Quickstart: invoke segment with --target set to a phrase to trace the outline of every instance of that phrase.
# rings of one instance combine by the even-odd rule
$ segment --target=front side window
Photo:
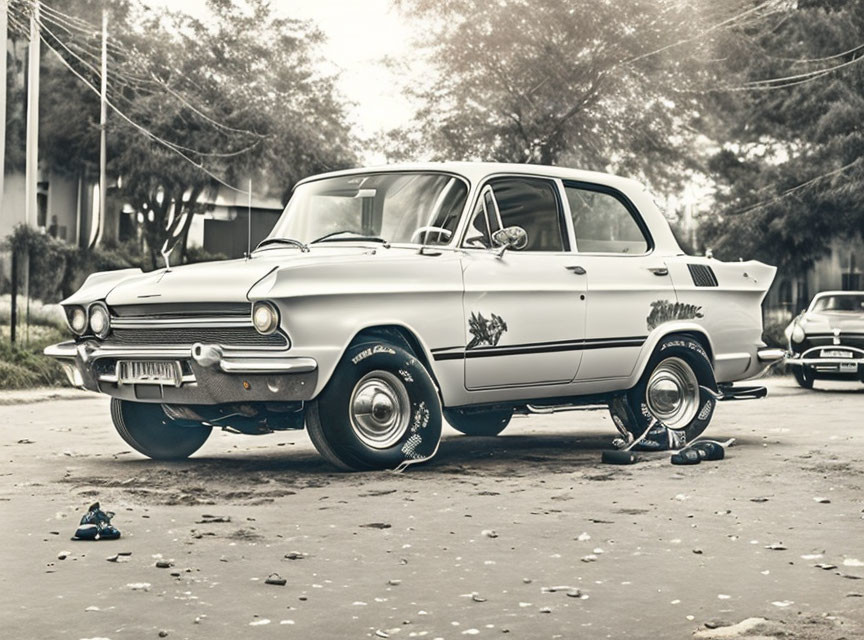
[[[543,179],[507,177],[494,179],[489,182],[500,212],[500,227],[518,226],[523,228],[527,235],[527,245],[520,251],[564,251],[565,247],[560,210],[555,186],[552,182]],[[464,244],[468,247],[485,248],[492,248],[491,235],[499,228],[497,220],[486,221],[482,201],[479,200],[474,210]]]
[[[307,243],[317,241],[330,242],[372,239],[394,243],[405,243],[443,245],[449,244],[456,229],[467,195],[467,187],[463,181],[455,177],[441,174],[399,172],[401,173],[361,174],[322,179],[300,185],[268,238],[288,238]]]
[[[641,228],[624,202],[612,193],[581,187],[569,186],[565,184],[565,192],[570,208],[573,221],[577,250],[581,253],[594,253],[643,254],[649,250],[649,244]]]

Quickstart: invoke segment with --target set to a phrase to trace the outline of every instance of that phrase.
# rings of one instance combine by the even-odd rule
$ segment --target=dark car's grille
[[[262,335],[251,327],[201,328],[178,328],[114,329],[104,342],[105,346],[190,346],[195,343],[218,344],[223,346],[252,347],[285,348],[288,344],[286,337],[278,332],[270,335]]]
[[[794,345],[796,351],[802,352],[813,347],[822,346],[842,346],[856,347],[860,349],[864,349],[864,333],[844,333],[840,332],[839,338],[840,345],[834,345],[834,333],[818,333],[808,334],[801,346]]]

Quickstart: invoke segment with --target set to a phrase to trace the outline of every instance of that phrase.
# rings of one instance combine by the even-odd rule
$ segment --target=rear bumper
[[[226,350],[217,345],[196,344],[191,347],[104,347],[95,341],[77,343],[70,341],[48,346],[43,353],[60,361],[71,384],[126,400],[180,404],[219,404],[237,402],[278,402],[311,400],[317,382],[318,366],[315,360],[307,357],[287,356],[284,351]],[[122,360],[161,360],[181,362],[182,374],[175,385],[143,384],[124,384],[119,381],[116,364]]]

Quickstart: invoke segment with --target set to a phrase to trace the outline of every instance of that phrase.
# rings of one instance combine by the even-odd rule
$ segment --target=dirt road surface
[[[708,432],[716,438],[737,438],[725,461],[677,468],[659,453],[632,467],[602,466],[599,452],[611,444],[614,429],[605,411],[520,417],[498,438],[467,438],[448,428],[436,460],[398,475],[388,472],[346,474],[334,472],[318,457],[303,431],[253,437],[216,432],[191,461],[156,464],[129,450],[112,429],[105,397],[64,395],[44,401],[0,405],[0,522],[0,616],[3,638],[313,638],[805,638],[864,638],[864,384],[823,383],[813,392],[800,391],[791,379],[774,379],[768,400],[722,403]],[[88,504],[98,499],[124,535],[118,541],[76,542],[69,540]],[[264,583],[273,572],[286,579],[284,587]]]

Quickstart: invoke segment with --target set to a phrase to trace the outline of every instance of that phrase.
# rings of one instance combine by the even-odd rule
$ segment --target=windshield
[[[354,242],[367,239],[387,242],[442,245],[448,244],[455,232],[467,195],[467,187],[463,180],[444,174],[402,172],[351,175],[318,180],[303,184],[297,188],[269,238],[289,238],[307,243]]]
[[[813,306],[812,311],[817,312],[829,311],[838,312],[851,312],[864,313],[864,294],[844,294],[840,295],[829,295],[821,297],[815,300]]]

